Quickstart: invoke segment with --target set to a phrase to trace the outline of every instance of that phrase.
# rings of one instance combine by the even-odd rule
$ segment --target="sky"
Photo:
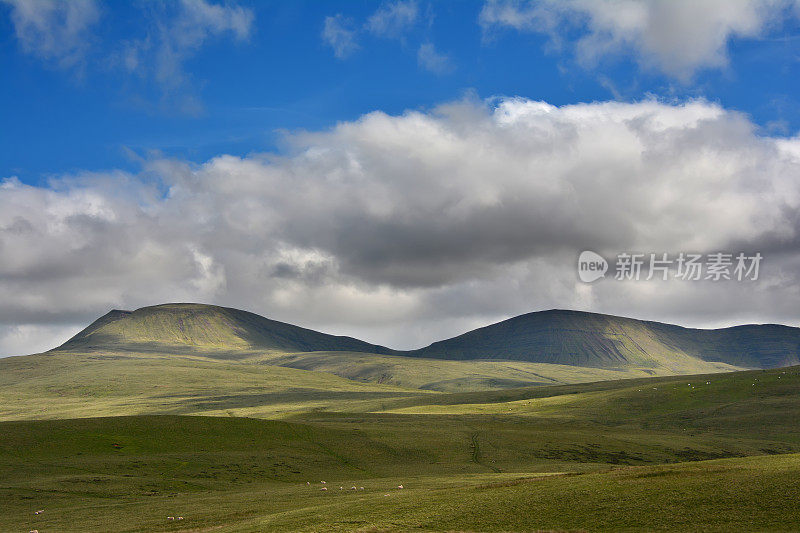
[[[178,301],[203,302],[246,309],[274,319],[400,348],[413,348],[522,313],[553,308],[578,309],[704,327],[771,322],[800,325],[800,0],[689,0],[283,1],[185,0],[124,2],[35,0],[0,0],[0,356],[30,353],[54,347],[107,311]],[[614,279],[615,260],[621,253],[761,256],[758,275],[745,280],[677,279],[677,262],[667,279]],[[578,279],[577,258],[589,249],[611,262],[607,276],[589,284]]]

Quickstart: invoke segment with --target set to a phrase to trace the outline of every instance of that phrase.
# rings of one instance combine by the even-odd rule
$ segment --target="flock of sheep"
[[[167,519],[169,521],[176,521],[184,520],[184,516],[168,516]],[[353,486],[348,490],[365,490],[365,487],[361,486],[359,487]],[[44,513],[44,510],[38,510],[33,513],[37,515]],[[404,484],[397,485],[397,489],[404,489]],[[30,530],[29,533],[39,533],[39,530]],[[329,489],[327,487],[323,487],[319,490],[323,491],[327,491]],[[320,484],[325,485],[328,483],[325,481],[320,481]],[[340,486],[339,489],[344,491],[344,486]],[[310,482],[305,483],[310,486]],[[385,496],[389,496],[389,494],[385,494]]]
[[[359,487],[353,486],[348,490],[365,490],[364,486]],[[324,486],[320,488],[320,491],[328,491],[328,487]],[[404,486],[405,485],[401,484],[397,486],[397,489],[404,489]],[[325,485],[328,483],[325,481],[320,481],[320,484]],[[340,486],[338,490],[345,490],[344,486]],[[311,485],[310,481],[305,483],[310,486]],[[388,496],[388,494],[385,495]]]
[[[184,520],[184,516],[168,516],[167,519],[168,521],[183,520]],[[44,510],[38,510],[34,512],[35,515],[39,515],[44,513]],[[30,530],[29,533],[38,533],[40,532],[36,529],[32,530]]]

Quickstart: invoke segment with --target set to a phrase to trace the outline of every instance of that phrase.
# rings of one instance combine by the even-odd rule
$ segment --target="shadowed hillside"
[[[504,359],[592,367],[623,367],[628,366],[673,368],[677,370],[694,362],[720,362],[741,367],[770,368],[800,364],[800,328],[777,325],[751,325],[713,330],[691,329],[673,325],[593,313],[562,310],[552,310],[526,314],[463,334],[408,353],[418,357],[449,359]]]

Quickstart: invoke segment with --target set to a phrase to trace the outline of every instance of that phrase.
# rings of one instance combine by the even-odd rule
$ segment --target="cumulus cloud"
[[[325,131],[291,134],[286,153],[236,157],[224,154],[201,164],[165,159],[149,160],[140,174],[78,174],[38,188],[8,177],[0,188],[0,323],[9,328],[79,324],[107,311],[169,301],[205,301],[249,309],[271,317],[401,347],[416,346],[497,319],[537,309],[567,307],[703,325],[752,320],[798,321],[796,306],[800,284],[800,139],[762,137],[747,117],[704,101],[577,104],[559,107],[516,97],[484,102],[469,99],[396,116],[375,112]],[[749,284],[675,281],[579,283],[575,270],[576,255],[585,248],[610,256],[622,251],[665,252],[761,251],[765,256],[761,280]]]
[[[83,63],[90,39],[90,29],[100,20],[100,10],[94,0],[73,0],[68,2],[56,0],[0,0],[11,7],[11,17],[17,38],[24,51],[64,68],[74,67]]]
[[[400,1],[385,3],[380,6],[377,11],[370,16],[365,25],[365,28],[374,35],[382,37],[397,38],[414,25],[419,15],[417,3],[413,0],[398,0]]]
[[[438,52],[433,44],[429,43],[424,43],[419,47],[417,56],[419,65],[425,69],[436,74],[446,74],[451,72],[455,69],[450,58],[445,54]]]
[[[332,48],[336,57],[340,59],[344,59],[358,49],[356,37],[356,32],[353,28],[353,23],[351,19],[347,18],[340,14],[333,16],[329,16],[325,18],[322,34],[323,41]]]
[[[555,46],[562,46],[578,25],[581,35],[574,44],[577,58],[586,65],[592,65],[602,57],[623,52],[630,52],[645,66],[657,69],[686,81],[699,69],[724,67],[728,63],[727,50],[729,41],[734,38],[752,38],[760,36],[783,17],[791,15],[793,0],[708,0],[700,2],[689,0],[652,1],[637,0],[488,0],[482,9],[479,20],[485,31],[506,27],[521,31],[533,31],[550,35]]]

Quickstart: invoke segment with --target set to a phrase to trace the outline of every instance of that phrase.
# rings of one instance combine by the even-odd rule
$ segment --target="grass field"
[[[676,373],[664,367],[644,367],[628,366],[616,368],[602,368],[520,361],[486,360],[448,360],[414,357],[344,352],[311,352],[306,353],[258,355],[257,360],[268,364],[331,373],[349,379],[363,382],[389,384],[407,388],[451,392],[480,391],[559,384],[582,383],[605,380],[672,375]],[[682,369],[679,373],[687,373],[686,368],[693,368],[695,372],[727,372],[739,369],[720,363],[704,363]]]
[[[666,377],[467,393],[416,392],[390,386],[355,382],[325,373],[275,367],[269,385],[245,372],[218,376],[190,358],[177,365],[203,369],[206,375],[144,365],[163,385],[161,405],[143,392],[156,381],[143,382],[139,360],[118,359],[119,380],[101,390],[98,378],[110,370],[101,366],[73,381],[78,392],[50,389],[63,386],[53,366],[40,373],[37,388],[15,391],[42,420],[20,420],[23,411],[4,412],[0,436],[0,531],[425,531],[648,530],[679,531],[800,530],[800,423],[800,367],[685,377]],[[53,405],[57,394],[74,394],[68,411],[80,414],[78,397],[105,408],[110,414],[190,411],[216,395],[217,403],[203,413],[221,416],[149,415],[64,419]],[[12,373],[4,373],[3,389],[14,388]],[[35,359],[19,358],[12,364],[37,366]]]
[[[498,463],[491,463],[506,437],[496,435],[477,450],[458,436],[446,437],[456,426],[419,434],[410,448],[409,440],[385,438],[387,434],[410,429],[406,419],[368,435],[323,424],[212,417],[155,416],[0,423],[0,530],[5,531],[245,531],[416,530],[512,531],[549,530],[796,530],[800,522],[800,455],[792,454],[640,466],[621,466],[602,462],[613,457],[589,456],[555,459],[523,455],[520,450]],[[587,435],[572,433],[557,437],[578,446]],[[658,461],[659,457],[645,455],[635,461]],[[519,438],[527,431],[518,427]]]
[[[234,310],[184,304],[108,314],[58,350],[38,355],[0,359],[0,531],[78,532],[93,531],[209,531],[232,532],[291,531],[800,531],[800,367],[745,371],[683,355],[676,358],[659,351],[654,326],[635,321],[599,336],[581,357],[597,353],[605,366],[580,366],[520,360],[464,360],[400,356],[388,349],[382,354],[353,351],[372,347],[355,339],[330,336]],[[661,354],[658,362],[640,360],[632,347]],[[607,342],[628,354],[620,367],[608,366],[616,357]],[[528,346],[528,334],[520,329],[517,348]],[[778,351],[785,339],[779,337],[763,353]],[[691,371],[702,375],[663,376]]]
[[[512,385],[541,385],[637,377],[649,374],[635,369],[609,370],[522,362],[480,361],[447,361],[352,353],[333,353],[282,355],[253,354],[239,359],[167,353],[133,354],[129,352],[80,353],[56,352],[47,354],[0,359],[0,420],[110,416],[137,414],[196,414],[274,418],[316,410],[378,410],[390,400],[431,395],[438,391],[473,391],[477,389],[505,389]]]
[[[135,414],[197,414],[278,417],[291,413],[365,403],[372,404],[385,398],[402,398],[411,395],[428,395],[429,391],[403,389],[395,386],[351,381],[328,373],[204,358],[151,354],[146,355],[116,354],[95,355],[73,354],[49,354],[0,359],[0,420],[85,417],[90,416],[117,416]]]

